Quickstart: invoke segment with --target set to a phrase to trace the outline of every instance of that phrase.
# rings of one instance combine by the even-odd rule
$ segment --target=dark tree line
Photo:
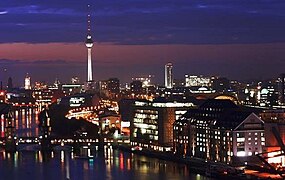
[[[55,104],[51,106],[50,106],[49,110],[50,122],[52,129],[52,134],[59,136],[69,137],[73,137],[75,133],[82,131],[87,132],[88,137],[97,138],[98,138],[99,128],[98,126],[92,123],[88,122],[82,118],[80,119],[71,118],[71,119],[66,118],[65,116],[68,112],[70,110],[68,106]]]

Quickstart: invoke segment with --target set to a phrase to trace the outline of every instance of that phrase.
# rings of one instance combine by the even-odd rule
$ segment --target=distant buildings
[[[135,80],[131,82],[131,92],[135,94],[140,94],[144,93],[145,89],[144,87],[143,89],[143,82],[138,80]]]
[[[172,63],[167,63],[165,66],[165,87],[168,88],[173,88],[173,73],[172,69],[173,67]]]
[[[80,82],[79,78],[76,76],[74,77],[72,77],[71,80],[71,84],[79,84]]]
[[[27,90],[30,90],[31,88],[31,79],[29,75],[27,74],[25,78],[24,88]]]
[[[114,98],[118,96],[120,92],[120,82],[118,78],[111,78],[107,80],[107,89],[109,94],[111,98]]]
[[[230,89],[230,83],[229,79],[228,79],[224,77],[215,77],[217,78],[213,78],[212,81],[212,89],[216,91],[216,92],[220,92],[224,93],[229,91],[228,90]]]
[[[12,78],[10,77],[8,78],[7,89],[9,90],[13,89],[13,85]]]
[[[151,86],[153,86],[152,78],[155,77],[153,75],[149,75],[145,77],[138,77],[132,78],[132,81],[141,81],[142,83],[142,87],[145,88]]]
[[[210,77],[206,77],[201,75],[200,76],[194,75],[185,75],[185,87],[210,87],[211,85],[211,79]]]

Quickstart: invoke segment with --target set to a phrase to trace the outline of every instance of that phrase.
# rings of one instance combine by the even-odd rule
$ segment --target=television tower
[[[91,34],[91,20],[90,9],[90,5],[88,5],[88,9],[87,22],[87,35],[86,39],[85,44],[87,48],[88,53],[88,57],[87,62],[88,60],[87,69],[87,82],[91,82],[93,81],[92,66],[92,51],[91,51],[93,46],[93,42]]]

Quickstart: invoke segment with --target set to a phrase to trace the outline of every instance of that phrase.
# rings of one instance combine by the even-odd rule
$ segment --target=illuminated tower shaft
[[[92,69],[92,56],[91,58],[92,54],[92,49],[90,48],[88,48],[88,62],[87,73],[88,71],[87,76],[87,80],[88,82],[93,80]]]

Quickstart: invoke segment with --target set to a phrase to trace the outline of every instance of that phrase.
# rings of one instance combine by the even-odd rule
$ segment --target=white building
[[[31,88],[31,79],[29,75],[27,74],[25,78],[25,82],[24,86],[26,90],[30,90]]]
[[[234,129],[233,134],[233,155],[238,157],[242,157],[251,156],[260,153],[262,153],[262,150],[265,145],[264,128],[264,121],[261,120],[256,114],[252,113],[243,121],[243,122]]]
[[[165,87],[168,88],[173,88],[173,76],[172,69],[173,67],[172,63],[167,63],[165,66]]]

